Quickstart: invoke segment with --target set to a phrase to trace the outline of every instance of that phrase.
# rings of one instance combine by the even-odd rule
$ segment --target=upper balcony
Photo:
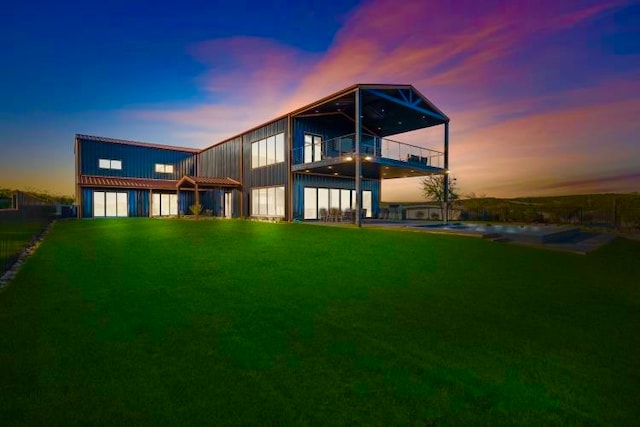
[[[366,178],[382,179],[420,176],[444,172],[448,167],[448,117],[411,85],[390,85],[358,84],[317,101],[291,113],[292,151],[292,171],[299,173],[309,173],[351,177],[356,176],[355,151],[360,153],[361,177]],[[442,129],[442,151],[420,147],[388,139],[410,132],[420,131],[427,128],[429,137],[423,139],[432,141]],[[360,146],[356,151],[355,136],[359,134]]]
[[[360,156],[362,160],[362,174],[363,178],[385,179],[427,175],[444,172],[444,153],[434,150],[400,142],[364,133],[361,135]],[[303,146],[293,150],[293,171],[311,173],[351,177],[355,175],[354,161],[356,156],[355,133],[351,133],[324,141],[311,139]]]

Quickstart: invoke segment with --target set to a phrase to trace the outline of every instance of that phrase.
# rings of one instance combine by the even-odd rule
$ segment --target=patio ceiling
[[[333,118],[341,116],[355,123],[355,91],[359,86],[362,96],[361,120],[363,132],[382,137],[393,135],[442,124],[450,120],[441,111],[411,85],[357,85],[318,102],[293,113],[293,117],[304,117]]]

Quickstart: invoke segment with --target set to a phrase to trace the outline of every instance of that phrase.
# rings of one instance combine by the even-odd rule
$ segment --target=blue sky
[[[79,133],[195,147],[204,147],[334,91],[355,83],[412,83],[452,118],[451,167],[463,191],[507,196],[640,190],[640,78],[640,4],[628,1],[519,1],[454,2],[372,0],[331,2],[320,1],[274,2],[237,1],[127,2],[13,2],[0,15],[0,41],[4,55],[0,72],[0,187],[41,189],[64,194],[73,194],[73,135]],[[384,182],[383,197],[388,200],[419,199],[418,182],[409,179]],[[429,139],[408,141],[433,147]]]

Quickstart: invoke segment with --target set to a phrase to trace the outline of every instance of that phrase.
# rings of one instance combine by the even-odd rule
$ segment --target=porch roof
[[[204,188],[239,187],[241,186],[240,182],[231,178],[225,177],[224,178],[218,177],[213,177],[193,176],[185,175],[175,184],[175,188],[181,188],[186,185],[195,187]]]
[[[78,185],[85,187],[125,188],[147,189],[158,190],[174,190],[176,185],[177,181],[173,180],[144,179],[140,178],[125,178],[113,177],[93,176],[83,175],[79,177]]]

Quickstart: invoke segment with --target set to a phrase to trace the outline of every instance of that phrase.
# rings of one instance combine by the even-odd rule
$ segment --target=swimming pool
[[[487,238],[498,238],[503,237],[512,240],[536,243],[544,243],[561,242],[570,239],[580,232],[579,228],[570,226],[544,225],[502,225],[463,223],[452,223],[442,224],[415,225],[416,228],[431,230],[466,232],[470,234],[479,234]]]

